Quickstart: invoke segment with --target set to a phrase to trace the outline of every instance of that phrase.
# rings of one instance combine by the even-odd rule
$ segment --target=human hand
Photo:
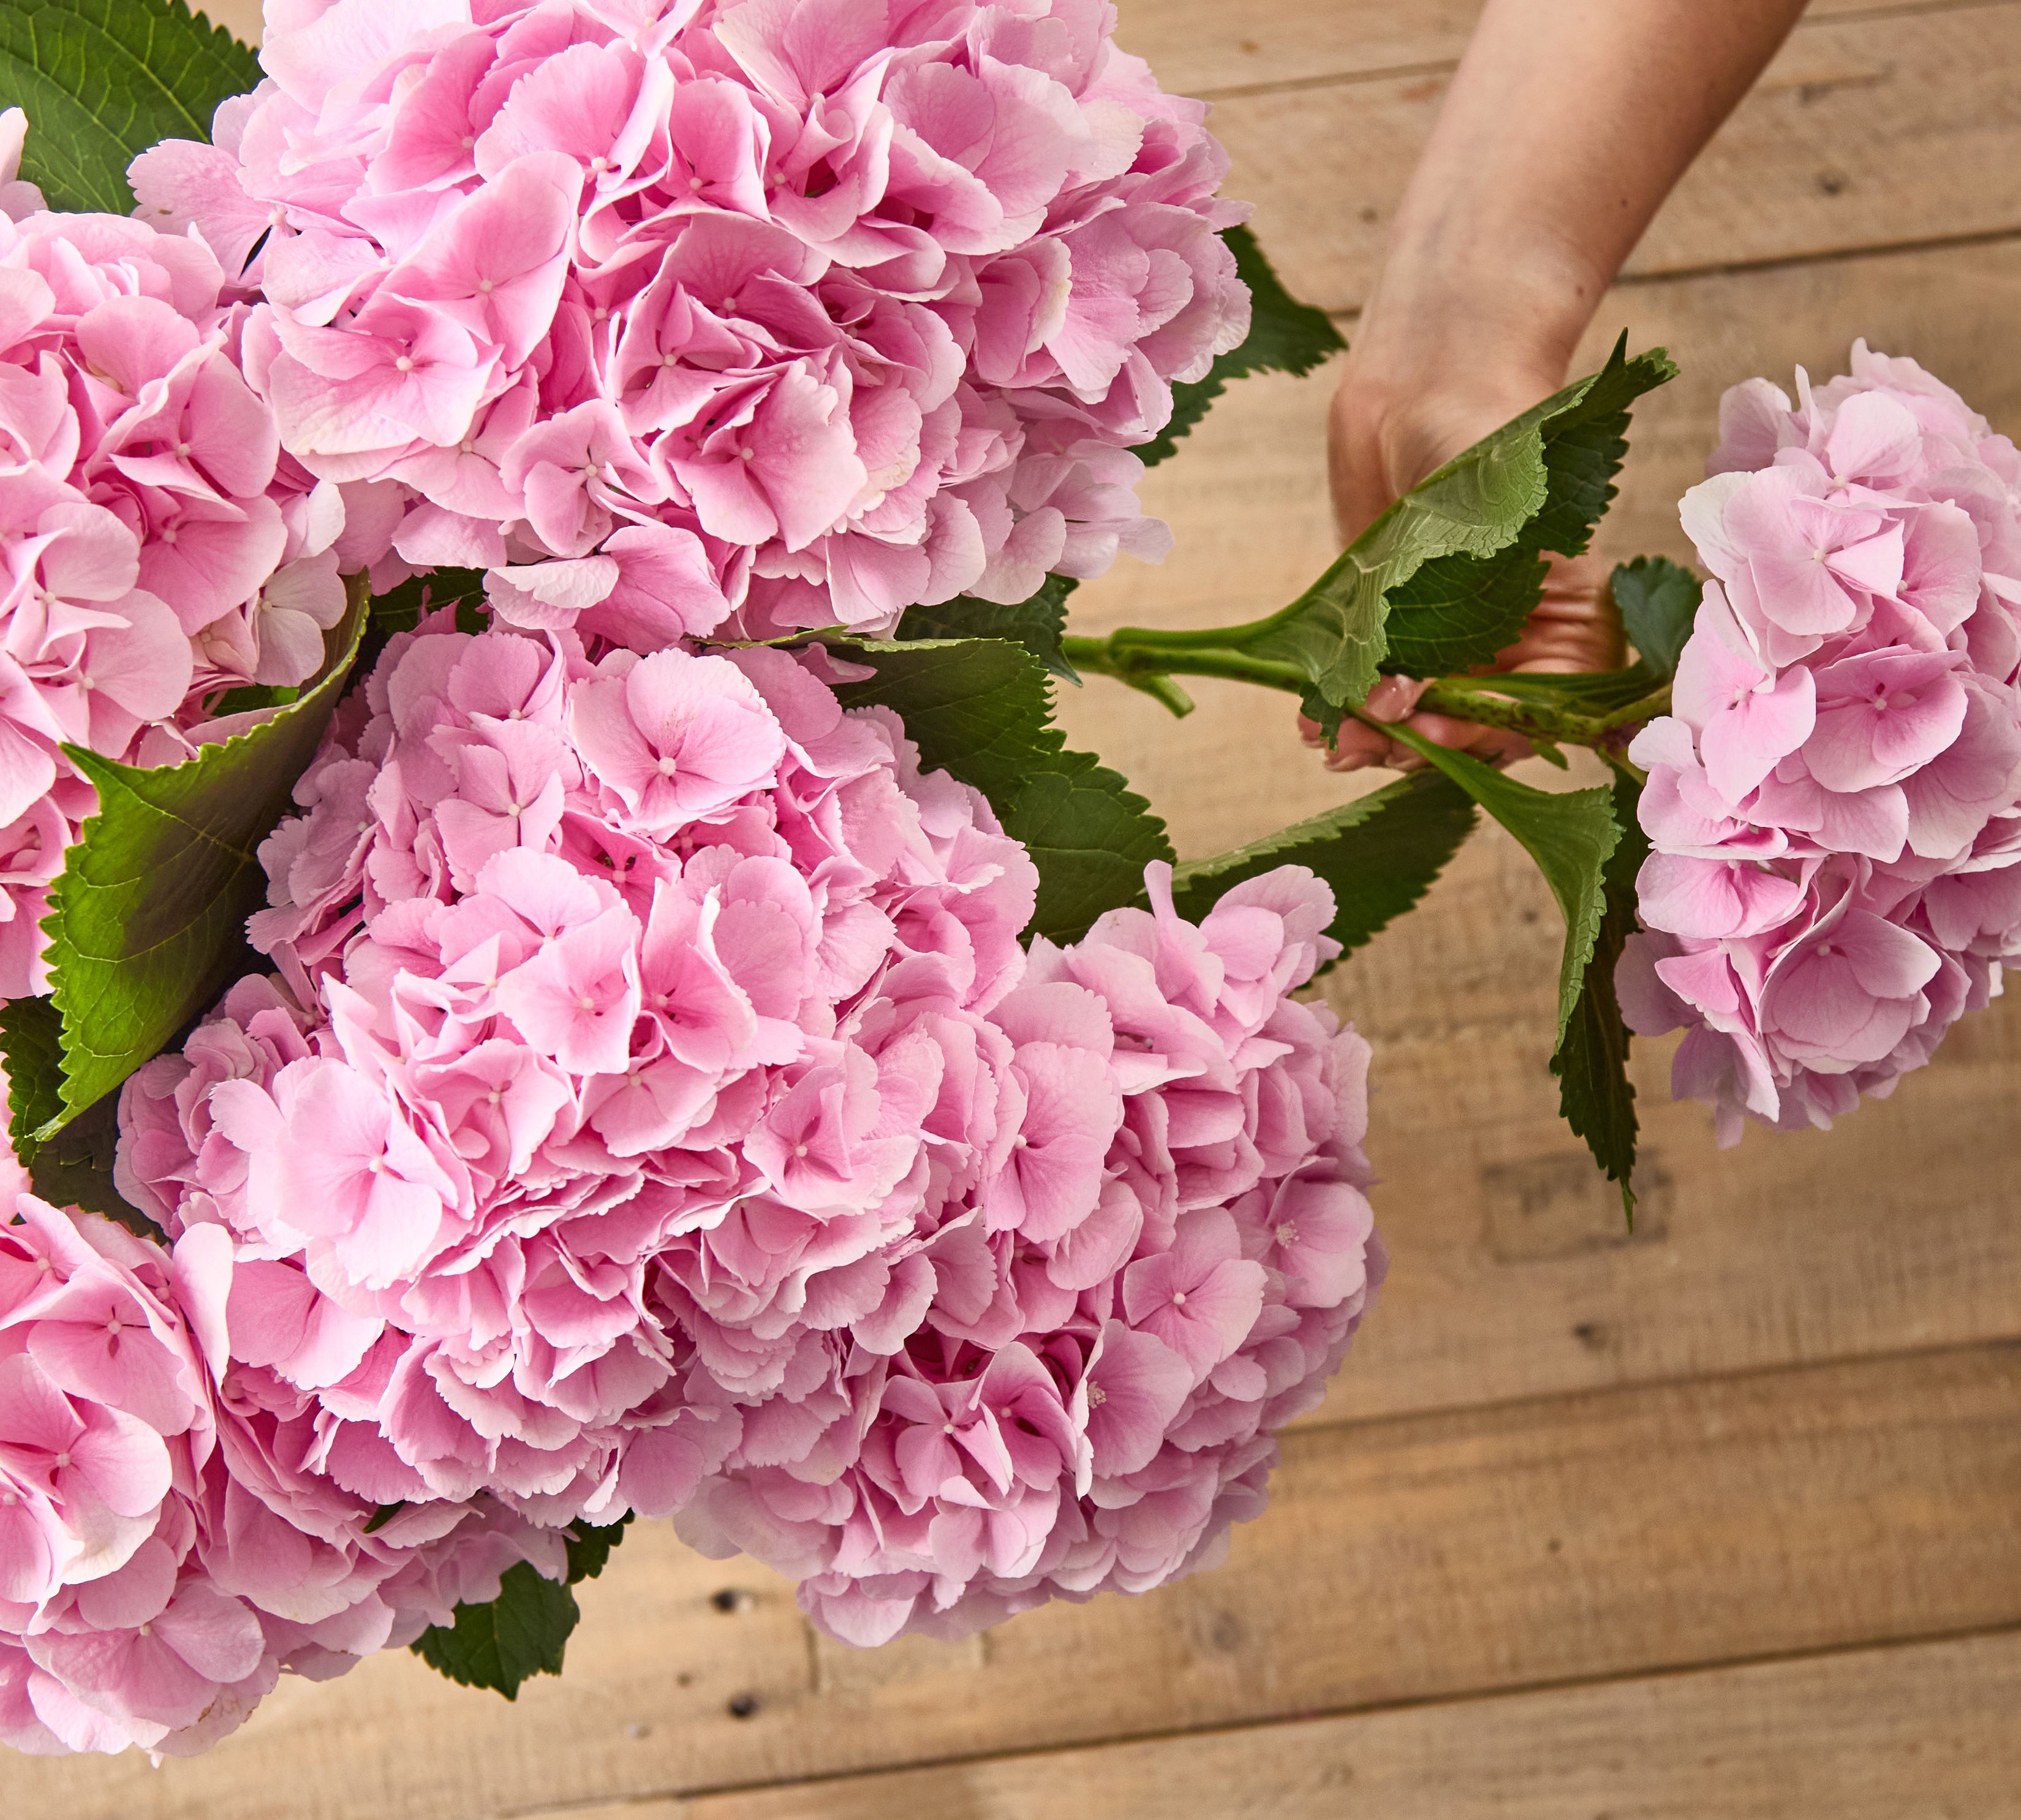
[[[1396,498],[1451,457],[1558,389],[1564,376],[1550,370],[1550,359],[1513,362],[1504,373],[1454,385],[1436,375],[1381,377],[1387,351],[1378,344],[1367,358],[1352,358],[1334,402],[1329,427],[1330,469],[1335,508],[1343,538],[1352,540]],[[1551,559],[1542,596],[1517,641],[1496,655],[1492,671],[1566,672],[1608,669],[1626,662],[1625,640],[1601,562],[1590,551],[1581,557]],[[1403,677],[1385,677],[1363,705],[1378,721],[1403,723],[1425,738],[1498,763],[1525,755],[1531,748],[1521,736],[1413,709],[1426,682]],[[1412,750],[1364,722],[1343,723],[1325,761],[1329,769],[1346,772],[1371,765],[1407,770],[1424,763]],[[1301,734],[1309,746],[1325,746],[1318,726],[1301,715]]]

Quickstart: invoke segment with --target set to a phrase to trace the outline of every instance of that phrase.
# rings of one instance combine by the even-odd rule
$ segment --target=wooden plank
[[[1449,67],[1458,60],[1482,8],[1476,0],[1119,0],[1119,41],[1148,60],[1170,90],[1211,97],[1261,88]],[[1975,0],[1812,0],[1802,25],[1856,14],[1938,11]]]
[[[2021,229],[2021,89],[2008,77],[2021,56],[2021,6],[2003,2],[1927,13],[1820,20],[1794,36],[1673,194],[1627,264],[1628,271],[1651,275]],[[1437,72],[1236,96],[1217,107],[1214,123],[1234,158],[1229,191],[1254,200],[1258,235],[1295,293],[1332,311],[1358,308],[1373,281],[1395,206],[1443,98],[1446,78]]]
[[[1903,1820],[1905,1816],[2012,1820],[2021,1813],[2021,1639],[2011,1633],[1346,1717],[1335,1717],[776,1789],[527,1817],[529,1820],[1043,1820],[1069,1811],[1114,1820],[1168,1820],[1174,1814],[1233,1820],[1549,1820],[1626,1815],[1651,1820]]]
[[[104,1820],[269,1820],[284,1788],[292,1820],[437,1820],[736,1786],[962,1757],[1957,1633],[2021,1624],[2021,1349],[1992,1346],[1312,1431],[1290,1436],[1271,1511],[1237,1534],[1228,1565],[1149,1597],[1050,1607],[1003,1625],[982,1645],[911,1644],[866,1658],[810,1643],[775,1581],[685,1556],[662,1525],[646,1529],[592,1586],[566,1679],[529,1684],[515,1708],[436,1682],[410,1657],[382,1657],[333,1686],[292,1688],[213,1756],[151,1772],[141,1763],[25,1762],[7,1767],[9,1811]],[[708,1594],[723,1587],[752,1589],[748,1606],[719,1613]]]

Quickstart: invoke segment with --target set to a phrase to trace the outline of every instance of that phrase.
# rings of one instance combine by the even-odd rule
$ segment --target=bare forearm
[[[1396,217],[1370,328],[1394,307],[1407,308],[1422,333],[1426,307],[1483,312],[1505,333],[1527,334],[1544,363],[1562,366],[1615,273],[1684,170],[1753,81],[1803,9],[1802,0],[1489,0]]]

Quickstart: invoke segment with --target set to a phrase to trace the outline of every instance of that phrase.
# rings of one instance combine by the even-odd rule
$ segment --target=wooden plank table
[[[10,1762],[0,1770],[0,1811],[42,1820],[1024,1820],[1072,1807],[1105,1820],[1550,1820],[1631,1814],[1652,1820],[1997,1820],[2021,1808],[2021,1196],[1986,1154],[2021,1097],[2021,1009],[2008,999],[1958,1028],[1936,1064],[1837,1130],[1714,1149],[1702,1108],[1667,1105],[1666,1045],[1644,1045],[1635,1068],[1647,1134],[1644,1213],[1633,1236],[1557,1119],[1545,1063],[1558,930],[1547,894],[1509,842],[1480,835],[1416,913],[1334,978],[1328,994],[1376,1043],[1371,1148],[1394,1272],[1330,1400],[1289,1435],[1270,1512],[1238,1534],[1226,1567],[1150,1597],[1042,1611],[967,1643],[852,1653],[814,1638],[775,1576],[686,1554],[662,1527],[637,1536],[586,1596],[567,1678],[530,1684],[515,1707],[448,1687],[408,1656],[380,1658],[331,1687],[285,1686],[239,1737],[196,1763]],[[1822,2],[1663,214],[1603,308],[1586,352],[1596,360],[1617,333],[1670,347],[1685,377],[1644,405],[1607,548],[1684,554],[1674,501],[1699,472],[1720,390],[1750,372],[1837,371],[1854,336],[1924,360],[2012,432],[2021,431],[2021,4]],[[1290,280],[1353,324],[1389,216],[1477,9],[1463,0],[1123,0],[1123,37],[1178,86],[1211,96],[1262,234]],[[1179,535],[1165,569],[1127,568],[1076,597],[1083,625],[1240,620],[1280,604],[1331,556],[1320,433],[1331,377],[1240,387],[1145,490]],[[1167,816],[1182,853],[1211,852],[1367,786],[1325,774],[1298,746],[1284,703],[1207,682],[1188,722],[1098,680],[1062,702],[1072,737],[1123,768]]]

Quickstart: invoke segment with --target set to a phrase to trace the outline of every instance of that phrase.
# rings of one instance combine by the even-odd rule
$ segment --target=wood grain
[[[1114,1820],[1338,1820],[1344,1814],[1382,1820],[1557,1820],[1601,1815],[1653,1820],[2007,1820],[2021,1814],[2021,1638],[2011,1633],[1346,1717],[1335,1717],[712,1796],[530,1816],[527,1820],[1046,1820],[1069,1810]]]
[[[774,1580],[698,1562],[657,1525],[628,1545],[616,1571],[590,1586],[568,1676],[530,1684],[515,1707],[446,1687],[410,1657],[380,1657],[333,1686],[288,1688],[224,1751],[189,1764],[27,1762],[7,1768],[9,1811],[110,1820],[271,1820],[274,1789],[288,1789],[290,1820],[441,1820],[748,1784],[1369,1706],[2021,1624],[2021,1348],[1978,1348],[1310,1431],[1289,1436],[1271,1510],[1237,1535],[1227,1565],[1146,1598],[1054,1607],[1010,1622],[980,1646],[915,1643],[865,1662],[816,1649]],[[727,1587],[752,1594],[718,1612],[708,1596]]]
[[[2009,78],[2021,52],[2021,5],[1989,4],[1926,13],[1819,20],[1793,37],[1674,192],[1628,262],[1628,272],[1651,275],[1766,262],[2021,229],[2021,89]],[[1218,105],[1213,122],[1234,159],[1229,189],[1257,202],[1256,231],[1287,282],[1304,300],[1338,311],[1358,307],[1368,293],[1396,202],[1444,96],[1444,76],[1434,72],[1238,96]]]

